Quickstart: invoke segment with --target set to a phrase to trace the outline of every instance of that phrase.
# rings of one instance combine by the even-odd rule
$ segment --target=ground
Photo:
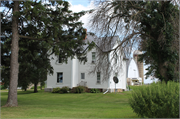
[[[61,94],[46,92],[39,90],[39,92],[34,94],[32,89],[25,92],[25,91],[18,90],[18,107],[1,107],[1,118],[138,118],[138,116],[134,113],[129,105],[128,100],[129,96],[131,95],[131,91],[120,93],[110,93],[106,94],[98,93],[92,94],[94,93],[72,94]],[[8,93],[3,91],[1,93],[1,106],[5,104],[7,99]]]

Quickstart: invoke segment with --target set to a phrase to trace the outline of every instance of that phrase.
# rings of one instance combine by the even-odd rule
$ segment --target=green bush
[[[85,92],[90,93],[90,89],[87,87],[85,87]]]
[[[60,93],[68,93],[69,91],[69,87],[65,86],[61,88]]]
[[[74,87],[71,89],[71,93],[84,93],[86,89],[86,87],[82,86],[76,86],[78,87]]]
[[[58,88],[53,88],[52,94],[53,93],[60,93],[61,89],[62,88],[56,87]]]
[[[130,99],[129,100],[130,105],[135,113],[139,115],[137,116],[152,118],[178,118],[179,116],[179,83],[171,82],[169,81],[167,84],[163,82],[161,83],[154,83],[148,86],[139,86],[139,88],[135,90],[132,91],[132,95]]]
[[[1,90],[5,89],[7,88],[3,85],[1,85]]]
[[[93,89],[95,88],[89,90],[91,91],[89,92],[94,93],[100,93],[100,90],[98,89]]]

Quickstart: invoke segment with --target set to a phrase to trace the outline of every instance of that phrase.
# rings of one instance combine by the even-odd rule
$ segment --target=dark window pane
[[[63,73],[57,73],[57,83],[62,83],[63,81]]]
[[[92,62],[94,63],[96,59],[96,52],[92,52]]]
[[[97,83],[100,83],[100,78],[101,80],[100,73],[100,72],[97,72]]]
[[[81,73],[81,79],[85,79],[85,73]]]
[[[59,56],[59,63],[62,63],[61,53]]]

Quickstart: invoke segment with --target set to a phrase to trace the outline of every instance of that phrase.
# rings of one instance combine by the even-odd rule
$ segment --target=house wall
[[[126,61],[123,60],[122,63],[122,68],[117,72],[118,74],[117,79],[118,77],[119,81],[116,85],[116,88],[119,89],[126,89]],[[115,89],[115,84],[113,80],[114,75],[115,77],[115,72],[112,72],[110,78],[110,89]]]
[[[112,91],[109,92],[114,92],[115,86],[113,79],[114,75],[115,76],[116,71],[118,74],[119,83],[115,85],[117,86],[115,87],[118,89],[126,89],[126,62],[120,54],[118,56],[119,59],[118,60],[117,66],[114,67],[114,70],[108,80],[103,80],[103,74],[101,74],[101,83],[99,84],[97,84],[97,73],[93,74],[89,74],[89,72],[95,64],[92,63],[92,52],[97,52],[96,47],[91,50],[92,51],[87,51],[87,62],[84,64],[79,62],[77,58],[75,56],[75,59],[71,60],[69,57],[68,62],[69,63],[62,63],[60,64],[56,61],[58,61],[58,59],[54,54],[50,56],[51,62],[52,67],[53,65],[54,70],[54,74],[52,75],[48,75],[47,78],[47,88],[54,88],[58,87],[62,88],[63,86],[67,86],[71,88],[76,86],[82,81],[87,82],[87,87],[90,88],[95,88],[106,89],[110,88]],[[59,72],[63,72],[63,83],[57,83],[57,73]],[[85,79],[81,79],[81,73],[85,73]],[[51,59],[53,56],[54,60]],[[121,69],[119,69],[117,68],[121,67]],[[111,58],[111,54],[110,57],[108,58]],[[112,61],[111,63],[113,63]]]
[[[70,88],[75,87],[76,87],[78,83],[79,75],[78,76],[79,72],[79,67],[78,62],[79,62],[77,58],[76,57],[72,60],[72,64],[71,75],[71,84]]]
[[[92,63],[92,52],[96,52],[96,48],[95,48],[88,52],[87,53],[87,59],[88,59],[86,63],[84,65],[83,61],[81,64],[76,57],[73,59],[68,58],[68,63],[58,63],[58,59],[54,54],[50,56],[51,62],[52,67],[53,65],[54,70],[54,74],[52,75],[48,75],[47,78],[47,88],[54,88],[58,87],[62,88],[63,86],[67,86],[71,88],[74,87],[75,87],[82,81],[87,82],[87,87],[90,88],[94,88],[107,89],[108,85],[108,81],[102,81],[103,80],[102,77],[103,77],[101,73],[101,82],[100,84],[97,84],[97,73],[93,74],[88,74],[90,70],[95,64]],[[59,72],[63,72],[63,83],[57,83],[57,73]],[[85,79],[81,79],[81,73],[85,73]],[[53,60],[51,59],[52,57],[54,58]]]
[[[50,61],[53,68],[54,68],[54,72],[53,75],[48,75],[47,78],[47,88],[53,88],[66,86],[71,87],[71,79],[72,69],[71,71],[72,67],[72,61],[69,57],[67,65],[66,63],[58,63],[58,58],[53,54],[50,56],[51,61]],[[57,83],[57,73],[59,72],[63,72],[63,83]],[[51,59],[52,57],[55,59]]]
[[[97,73],[93,74],[89,74],[90,71],[95,64],[92,63],[92,52],[96,52],[96,48],[91,49],[93,50],[87,52],[87,61],[84,65],[84,63],[80,63],[79,61],[79,78],[78,82],[85,81],[83,82],[87,82],[87,87],[90,88],[96,88],[107,89],[108,85],[107,81],[102,82],[103,78],[102,80],[102,73],[101,76],[101,83],[99,84],[97,84]],[[81,73],[85,73],[85,79],[81,79]]]
[[[126,81],[126,74],[127,76],[126,71],[127,73],[126,66],[126,60],[123,59],[123,53],[122,56],[119,52],[117,55],[118,56],[118,60],[116,64],[115,65],[115,60],[111,60],[111,65],[113,65],[113,71],[110,76],[110,88],[113,93],[115,88],[118,89],[124,89],[125,91],[126,87],[126,84],[127,86]],[[118,73],[117,77],[119,80],[120,81],[116,84],[114,83],[113,78],[115,75],[115,73]],[[112,55],[114,54],[110,53],[110,59],[114,56]],[[117,47],[118,43],[116,43],[114,47],[113,48],[113,49]]]

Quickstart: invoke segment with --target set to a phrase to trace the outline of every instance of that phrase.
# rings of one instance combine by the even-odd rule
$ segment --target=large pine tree
[[[19,50],[19,40],[31,40],[35,42],[37,41],[41,41],[45,42],[51,46],[54,54],[59,55],[59,50],[63,51],[63,56],[66,62],[68,57],[72,58],[76,55],[80,61],[85,61],[86,57],[81,53],[84,44],[83,40],[86,34],[86,32],[82,26],[82,23],[78,21],[81,16],[85,14],[85,12],[74,13],[69,10],[69,3],[66,1],[48,1],[38,1],[1,1],[1,5],[7,8],[3,13],[4,15],[3,19],[7,22],[2,22],[3,29],[1,35],[5,36],[5,40],[9,39],[11,40],[10,63],[10,72],[9,89],[8,98],[7,102],[5,106],[18,106],[17,97],[18,74],[19,72],[18,54]],[[12,13],[10,13],[11,11],[12,9]],[[37,53],[35,56],[39,54]],[[38,73],[42,73],[41,71]],[[35,69],[35,67],[32,68]]]

